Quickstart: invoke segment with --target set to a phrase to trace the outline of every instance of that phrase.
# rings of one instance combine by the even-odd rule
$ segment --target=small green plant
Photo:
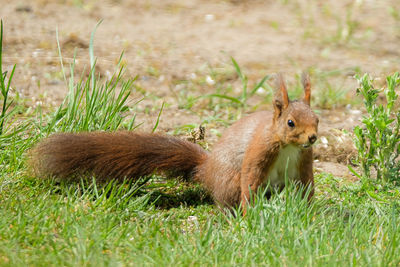
[[[12,101],[8,101],[9,99],[9,95],[11,83],[15,70],[16,65],[14,65],[10,75],[7,81],[7,71],[3,72],[2,65],[2,54],[3,32],[3,22],[1,19],[0,26],[0,90],[1,94],[2,106],[0,116],[0,135],[4,134],[3,133],[3,130],[6,119],[9,117],[10,113],[8,112],[11,104],[12,104]]]
[[[395,104],[398,95],[395,90],[400,84],[400,73],[396,73],[386,78],[387,88],[383,90],[375,89],[372,83],[370,76],[366,74],[362,77],[356,77],[360,86],[356,92],[363,97],[365,107],[368,114],[362,119],[363,127],[356,126],[354,130],[355,137],[354,143],[358,151],[358,163],[361,168],[363,177],[371,178],[371,166],[376,170],[376,179],[385,181],[394,180],[399,180],[400,163],[399,159],[400,151],[400,110]],[[382,90],[385,96],[386,105],[377,103],[378,97]]]

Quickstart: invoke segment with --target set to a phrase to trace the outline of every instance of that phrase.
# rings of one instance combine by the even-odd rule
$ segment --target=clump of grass
[[[81,131],[108,130],[112,131],[118,129],[124,121],[129,108],[127,101],[133,87],[133,84],[137,77],[130,79],[124,80],[125,66],[120,64],[123,54],[120,58],[117,69],[110,78],[103,82],[101,81],[100,77],[96,77],[96,60],[93,55],[94,37],[95,29],[91,37],[89,48],[90,59],[91,65],[89,74],[87,78],[81,77],[76,83],[75,78],[75,56],[70,68],[70,76],[68,80],[63,65],[60,45],[59,48],[60,60],[63,74],[68,88],[68,95],[53,115],[45,130],[48,133],[55,131]],[[126,127],[132,130],[135,120],[134,115]]]
[[[385,181],[394,180],[399,181],[400,163],[399,159],[400,151],[400,110],[395,104],[398,97],[396,90],[400,84],[400,76],[398,72],[386,78],[387,88],[382,90],[374,88],[370,77],[367,73],[362,77],[357,77],[360,86],[356,91],[364,98],[364,105],[368,114],[362,119],[363,127],[356,126],[354,130],[354,143],[358,151],[358,156],[357,160],[363,173],[356,175],[371,178],[371,169],[374,168],[376,172],[376,179]],[[384,92],[386,104],[377,104],[379,93]]]
[[[93,75],[89,75],[87,79],[81,78],[76,84],[74,81],[73,70],[74,72],[74,63],[71,67],[71,75],[69,85],[69,93],[63,102],[53,116],[49,124],[48,132],[54,131],[54,125],[58,131],[74,131],[115,130],[119,128],[123,122],[127,112],[129,111],[129,107],[127,101],[132,89],[132,85],[136,78],[123,81],[124,67],[120,67],[117,73],[114,73],[110,79],[99,85],[99,79]],[[132,129],[134,123],[135,115],[128,124],[128,129]],[[94,71],[93,67],[90,72]]]

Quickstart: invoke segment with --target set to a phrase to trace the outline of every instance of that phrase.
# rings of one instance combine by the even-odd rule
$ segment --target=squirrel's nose
[[[314,142],[318,139],[317,138],[316,134],[314,134],[308,137],[309,141],[311,144],[316,143]]]

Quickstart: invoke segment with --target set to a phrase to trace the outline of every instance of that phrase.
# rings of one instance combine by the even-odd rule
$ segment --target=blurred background
[[[357,72],[368,72],[377,76],[400,69],[400,2],[396,0],[386,0],[382,1],[364,0],[319,1],[315,0],[235,0],[228,1],[210,0],[162,1],[140,0],[111,0],[107,1],[87,0],[1,0],[0,16],[5,23],[5,64],[17,63],[15,86],[22,95],[37,98],[45,91],[57,102],[65,96],[65,87],[62,82],[56,39],[57,26],[63,56],[68,64],[77,48],[78,66],[83,69],[89,62],[88,49],[91,32],[99,21],[103,20],[96,33],[94,47],[95,54],[98,58],[98,69],[104,76],[113,71],[122,51],[124,51],[124,61],[130,74],[140,76],[140,86],[158,96],[168,96],[181,81],[205,79],[204,87],[199,81],[198,91],[212,90],[213,81],[207,78],[214,71],[220,72],[219,79],[233,79],[233,68],[229,57],[233,56],[252,82],[261,79],[266,74],[283,71],[289,80],[304,69],[316,74],[335,71],[331,76],[340,77],[337,87],[342,87],[343,80]]]

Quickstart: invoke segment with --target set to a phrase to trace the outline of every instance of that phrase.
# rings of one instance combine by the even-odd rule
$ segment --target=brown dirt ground
[[[150,96],[138,106],[138,120],[144,122],[144,130],[152,127],[162,101],[169,104],[162,117],[160,130],[169,130],[184,124],[201,122],[201,116],[178,107],[176,96],[182,88],[179,81],[208,77],[211,69],[221,71],[237,92],[241,86],[232,72],[229,56],[233,56],[240,64],[252,84],[259,80],[266,74],[285,72],[290,85],[294,83],[294,76],[307,69],[316,77],[337,70],[337,75],[329,76],[328,80],[335,90],[346,89],[346,100],[341,104],[331,105],[329,110],[318,109],[320,116],[320,140],[316,147],[316,170],[330,172],[337,176],[351,177],[346,167],[354,153],[350,135],[342,130],[351,131],[362,115],[352,101],[357,84],[353,76],[356,71],[368,72],[379,79],[400,68],[400,4],[398,0],[375,1],[371,0],[344,1],[288,0],[236,0],[229,1],[213,0],[163,0],[111,0],[107,1],[85,0],[1,0],[0,15],[5,25],[4,62],[8,70],[16,62],[17,69],[13,86],[27,106],[34,107],[39,103],[49,108],[61,102],[67,91],[62,79],[57,51],[56,34],[57,27],[65,63],[71,62],[75,48],[77,51],[77,67],[78,73],[88,66],[88,48],[91,31],[99,20],[104,20],[95,35],[95,54],[98,58],[98,69],[104,77],[113,71],[122,50],[126,51],[123,59],[131,76],[139,74],[138,86],[145,89],[134,95],[133,99],[139,99],[143,95]],[[214,92],[215,88],[205,82],[197,84],[197,95]],[[316,95],[326,84],[316,83],[313,91]],[[147,108],[151,110],[147,114],[139,113]],[[211,144],[216,136],[209,133]]]

